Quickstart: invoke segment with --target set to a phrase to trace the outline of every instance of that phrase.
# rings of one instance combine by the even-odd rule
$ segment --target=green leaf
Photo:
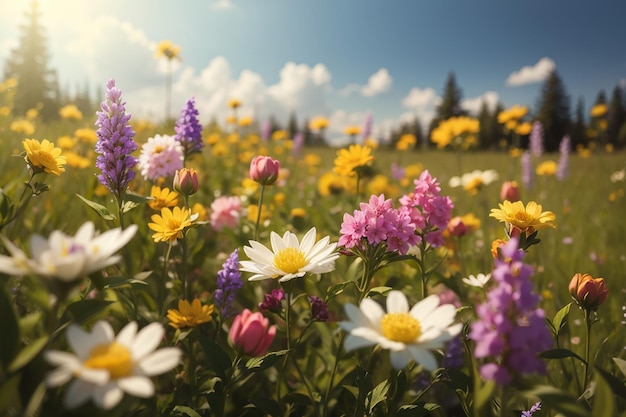
[[[480,411],[487,403],[492,397],[493,392],[495,387],[495,383],[493,380],[489,380],[477,390],[474,400],[474,406],[475,410]]]
[[[197,417],[201,417],[201,415],[191,407],[178,405],[174,407],[174,408],[170,414],[170,416],[180,416]]]
[[[354,386],[344,385],[341,387],[347,390],[347,391],[353,395],[355,399],[358,399],[359,393],[359,389],[356,387]]]
[[[592,415],[594,417],[599,417],[612,416],[616,415],[616,406],[614,397],[610,386],[604,378],[600,376],[600,374],[596,373],[594,378],[596,383],[595,386],[595,390],[593,402]]]
[[[0,290],[0,327],[2,330],[2,337],[0,337],[0,361],[2,365],[3,369],[13,360],[19,341],[19,327],[17,317],[14,310],[12,301],[3,286]]]
[[[255,358],[250,358],[246,363],[246,368],[252,371],[259,371],[267,369],[274,365],[281,357],[287,354],[288,350],[280,350],[282,351],[271,352],[261,357]]]
[[[626,399],[626,384],[621,380],[605,370],[601,368],[596,365],[595,368],[597,372],[599,372],[606,382],[610,387],[615,394],[620,396]]]
[[[214,371],[222,380],[226,380],[226,371],[232,367],[232,361],[228,354],[219,346],[205,335],[201,334],[198,334],[198,340],[202,348],[208,367]]]
[[[534,396],[540,398],[544,408],[550,408],[559,412],[568,417],[589,417],[589,411],[583,407],[578,403],[576,398],[562,391],[555,387],[545,385],[541,385],[527,392],[529,396]]]
[[[89,200],[77,193],[76,194],[80,199],[97,213],[101,217],[105,220],[114,220],[116,217],[104,206],[90,200]]]
[[[128,278],[121,276],[109,276],[104,280],[105,286],[111,288],[115,288],[134,284],[149,285],[145,281],[132,278]]]
[[[626,377],[626,360],[621,359],[616,357],[613,358],[613,360],[624,376]]]
[[[402,405],[398,410],[395,415],[399,417],[422,417],[431,416],[436,410],[440,408],[440,405],[432,403],[417,403],[419,404]]]
[[[556,331],[557,336],[561,330],[567,323],[567,319],[572,303],[570,302],[558,311],[555,315],[552,322],[553,326]]]
[[[367,294],[366,297],[371,297],[377,295],[384,295],[393,289],[391,287],[383,286],[379,286],[370,289]]]
[[[61,318],[61,324],[70,321],[80,323],[84,323],[99,314],[105,311],[115,301],[92,299],[83,299],[85,300],[80,300],[68,305]]]
[[[32,342],[21,349],[17,355],[10,364],[8,368],[9,373],[17,372],[35,358],[43,349],[46,345],[48,341],[48,336],[42,336]]]
[[[269,398],[256,396],[251,400],[251,404],[256,408],[262,411],[264,415],[270,416],[274,416],[278,417],[283,415],[280,404],[276,401]],[[286,397],[281,401],[287,402]]]
[[[390,383],[387,379],[381,382],[369,392],[366,398],[366,406],[368,410],[368,413],[371,413],[374,408],[380,403],[385,401],[387,397],[387,393],[390,387]]]
[[[22,374],[18,374],[7,380],[4,380],[2,384],[0,384],[0,415],[8,415],[5,413],[8,407],[17,402],[19,402],[20,395],[19,392],[19,385]]]
[[[538,356],[545,359],[562,359],[570,357],[575,358],[583,363],[587,362],[580,356],[574,352],[568,349],[564,348],[556,348],[554,349],[547,350],[543,352],[540,352]]]
[[[39,415],[39,411],[45,395],[46,391],[46,386],[44,382],[40,382],[34,392],[31,395],[27,405],[24,411],[24,416],[35,416]]]

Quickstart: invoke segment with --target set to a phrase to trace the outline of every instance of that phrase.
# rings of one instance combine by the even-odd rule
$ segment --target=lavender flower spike
[[[186,159],[191,154],[201,152],[204,145],[202,138],[202,127],[197,118],[199,113],[195,106],[195,99],[192,97],[187,101],[185,106],[181,112],[180,118],[176,122],[175,130],[176,134],[175,138],[184,148],[184,155]]]
[[[558,163],[556,175],[555,175],[558,180],[563,180],[567,177],[568,173],[568,163],[570,148],[570,137],[567,135],[562,138],[559,147],[560,157]]]
[[[121,99],[121,91],[115,87],[115,80],[111,79],[106,84],[107,90],[105,99],[101,104],[101,111],[97,112],[97,119],[96,124],[98,128],[96,132],[98,139],[95,149],[99,155],[96,160],[96,165],[102,172],[98,177],[100,183],[107,187],[115,196],[120,203],[129,183],[135,177],[134,167],[137,163],[137,159],[130,154],[139,148],[133,139],[135,133],[128,122],[132,115],[125,113],[125,103]]]
[[[239,270],[239,260],[238,251],[236,248],[231,254],[223,265],[223,269],[218,272],[217,284],[217,288],[214,294],[214,298],[215,306],[220,309],[223,318],[234,316],[235,312],[233,305],[237,291],[243,286],[243,282],[241,279],[241,273]]]
[[[529,146],[531,154],[536,158],[540,157],[543,153],[544,148],[543,147],[544,134],[543,127],[542,123],[538,121],[534,121],[529,139]]]

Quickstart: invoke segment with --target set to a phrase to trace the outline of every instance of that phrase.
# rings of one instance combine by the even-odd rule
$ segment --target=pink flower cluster
[[[348,249],[355,247],[363,249],[366,245],[377,246],[384,243],[388,252],[396,251],[401,254],[406,254],[410,247],[421,242],[422,236],[432,246],[440,246],[443,242],[442,234],[451,216],[453,205],[449,197],[440,196],[440,186],[430,175],[428,171],[424,171],[419,179],[415,180],[415,189],[413,194],[403,196],[400,200],[401,206],[397,209],[393,208],[391,199],[385,199],[384,195],[376,196],[372,195],[368,203],[360,203],[360,210],[355,210],[352,216],[345,212],[341,228],[338,244]]]
[[[238,226],[243,210],[241,201],[238,197],[230,196],[222,196],[215,199],[211,205],[210,223],[216,231],[221,231],[224,227],[234,229]]]

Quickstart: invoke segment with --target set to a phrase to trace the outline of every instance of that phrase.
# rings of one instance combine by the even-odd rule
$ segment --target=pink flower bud
[[[173,182],[173,186],[174,190],[181,194],[186,195],[191,195],[197,192],[199,187],[198,176],[196,169],[184,168],[176,171],[175,176]]]
[[[517,182],[513,181],[506,181],[501,185],[500,195],[500,199],[503,201],[507,200],[511,202],[515,202],[520,200],[520,191]]]
[[[260,312],[253,313],[248,309],[244,309],[242,313],[235,317],[229,333],[229,338],[233,346],[248,356],[257,357],[264,355],[273,341],[276,333],[276,329],[275,325],[269,326],[269,320],[263,316]]]
[[[460,216],[456,216],[449,221],[447,229],[451,236],[460,237],[468,233],[468,229],[466,225]]]
[[[251,162],[250,167],[250,178],[263,185],[270,185],[277,181],[280,165],[279,161],[273,159],[267,156],[255,156]]]
[[[608,295],[608,290],[603,278],[593,278],[592,275],[576,273],[570,282],[569,287],[569,291],[577,304],[583,308],[588,309],[597,310],[601,304],[605,301]]]

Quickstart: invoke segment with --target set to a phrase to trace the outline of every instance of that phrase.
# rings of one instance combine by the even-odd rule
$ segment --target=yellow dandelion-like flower
[[[76,139],[67,135],[63,135],[65,136],[62,136],[57,139],[57,143],[60,148],[64,150],[70,150],[74,148],[76,144]]]
[[[253,118],[250,116],[244,116],[246,117],[242,117],[239,121],[239,126],[243,127],[247,127],[252,125],[253,122]]]
[[[375,159],[373,155],[371,155],[371,148],[357,144],[355,145],[350,145],[348,149],[340,149],[337,153],[337,157],[334,162],[334,172],[339,175],[346,176],[353,176],[356,174],[356,170],[369,164]]]
[[[208,219],[208,211],[205,206],[199,203],[195,203],[190,209],[192,217],[193,216],[197,216],[197,220],[200,221],[204,221]]]
[[[90,128],[79,128],[81,129],[77,129],[74,133],[74,136],[84,143],[89,144],[94,144],[96,143],[98,139],[97,134],[95,130]]]
[[[65,168],[63,167],[67,162],[65,157],[61,155],[62,150],[46,139],[44,139],[41,143],[35,139],[24,139],[23,144],[26,154],[26,160],[35,172],[44,172],[53,174],[59,176],[61,172],[65,172]]]
[[[474,134],[479,132],[480,128],[480,124],[477,119],[464,116],[453,117],[440,122],[438,126],[431,132],[431,141],[436,144],[439,149],[442,149],[451,144],[460,140],[463,140],[463,136]]]
[[[507,225],[509,232],[514,228],[529,235],[538,230],[548,228],[556,228],[556,217],[554,213],[550,211],[542,211],[542,206],[533,201],[528,202],[526,206],[520,201],[512,203],[506,199],[504,202],[499,204],[500,209],[492,209],[489,216],[503,222]]]
[[[521,157],[524,151],[522,149],[518,148],[511,148],[508,153],[509,153],[509,156],[516,158]]]
[[[84,169],[93,165],[91,159],[82,156],[72,151],[65,151],[64,154],[68,166],[76,168]]]
[[[12,122],[10,128],[12,131],[25,136],[31,136],[35,132],[35,128],[32,122],[24,119],[20,119]]]
[[[318,193],[322,196],[337,195],[342,193],[346,188],[344,178],[333,172],[326,172],[320,176],[317,183],[317,187]]]
[[[151,216],[152,223],[148,224],[149,228],[155,232],[152,236],[155,242],[164,242],[168,241],[171,243],[178,239],[183,237],[183,232],[185,228],[191,226],[192,222],[189,213],[186,208],[175,207],[172,209],[165,207],[161,209],[161,215],[155,214]]]
[[[515,131],[518,135],[524,136],[529,134],[532,130],[532,124],[529,122],[525,122],[516,126]]]
[[[236,109],[242,105],[241,101],[237,99],[232,99],[228,101],[228,107],[233,108],[231,109]]]
[[[63,107],[59,110],[59,114],[61,118],[71,120],[82,120],[83,116],[82,112],[78,109],[76,105],[72,104]]]
[[[179,199],[178,200],[179,194],[175,191],[171,190],[168,188],[162,188],[158,186],[154,185],[151,189],[150,197],[153,199],[148,202],[149,207],[155,210],[159,211],[165,207],[174,207],[178,205]]]
[[[498,115],[498,123],[502,124],[506,124],[510,121],[514,121],[516,122],[523,118],[528,112],[528,107],[519,105],[516,104],[510,108],[502,111]]]
[[[211,148],[211,155],[214,157],[223,157],[228,155],[229,154],[229,150],[227,144],[221,142],[216,144]]]
[[[600,117],[602,117],[607,113],[608,109],[606,104],[605,104],[599,103],[601,104],[597,104],[591,108],[590,112],[590,116],[595,118]]]
[[[309,124],[309,128],[313,131],[321,131],[327,128],[329,124],[329,120],[325,117],[321,116],[319,116],[312,119]]]
[[[0,106],[0,116],[6,117],[10,115],[11,113],[11,108],[7,106]]]
[[[537,175],[542,176],[550,176],[555,175],[555,174],[557,170],[557,164],[556,162],[551,160],[547,160],[542,162],[537,166],[535,171]]]
[[[169,60],[180,59],[179,54],[180,56],[181,47],[168,40],[163,40],[158,43],[154,54],[155,58],[165,58]]]
[[[247,215],[247,219],[252,222],[256,222],[258,216],[259,206],[255,204],[248,205]],[[271,212],[269,208],[264,204],[261,209],[260,221],[263,222],[267,220],[271,217]]]
[[[373,149],[378,149],[379,145],[379,142],[376,140],[370,137],[367,137],[364,142],[364,146],[367,146]]]
[[[344,129],[344,133],[349,136],[355,136],[360,134],[361,130],[362,129],[358,126],[348,126]]]
[[[280,141],[284,140],[288,138],[288,132],[285,130],[277,130],[272,133],[271,138],[274,141]]]
[[[26,111],[25,115],[28,120],[32,120],[36,119],[39,115],[39,110],[36,108],[31,108]]]
[[[172,327],[176,329],[193,328],[205,323],[212,321],[212,314],[214,310],[214,305],[202,305],[199,299],[195,298],[190,304],[187,300],[178,300],[178,309],[168,309],[167,314],[167,318],[170,320],[168,324]]]

